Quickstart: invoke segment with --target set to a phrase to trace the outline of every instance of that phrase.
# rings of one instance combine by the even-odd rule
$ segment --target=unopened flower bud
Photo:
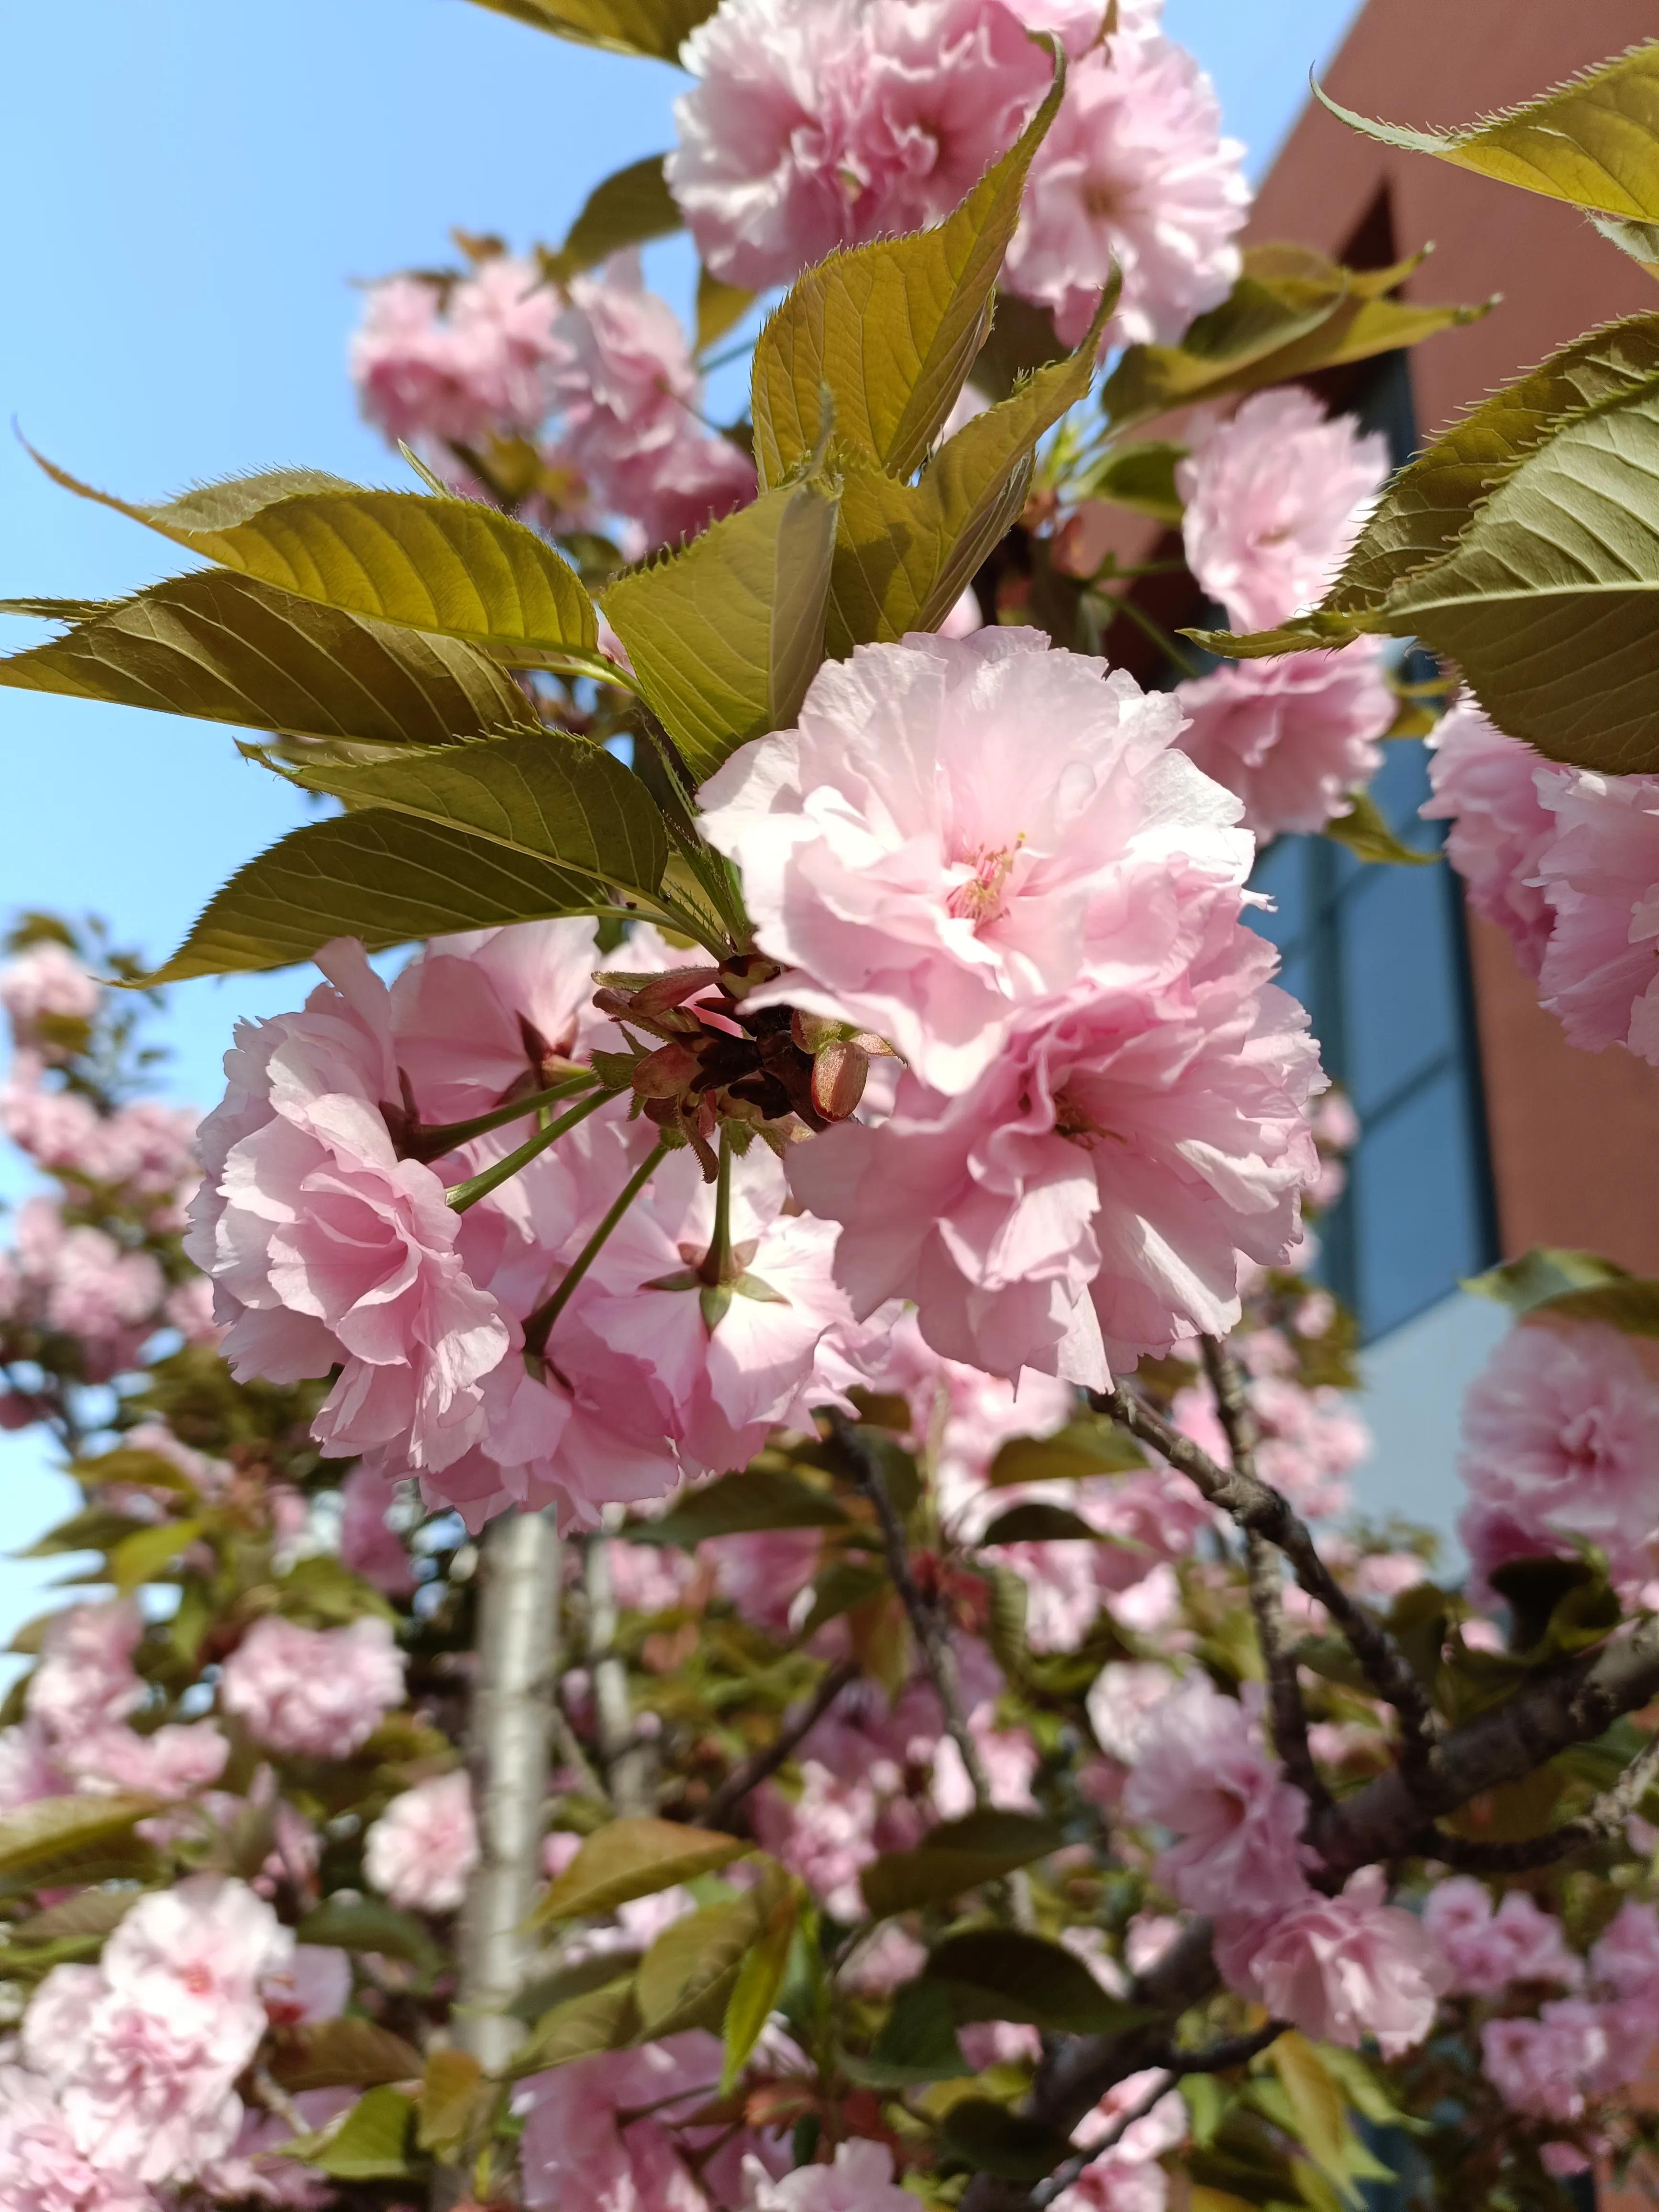
[[[637,1016],[647,1017],[659,1015],[677,1007],[709,986],[713,979],[707,967],[670,971],[645,980],[633,994],[633,1009]]]
[[[845,1039],[848,1034],[848,1024],[824,1016],[798,1008],[792,1011],[790,1025],[793,1041],[800,1050],[816,1055],[830,1043]]]
[[[811,1085],[812,1103],[826,1121],[845,1121],[857,1109],[865,1089],[869,1064],[868,1056],[858,1045],[836,1040],[825,1045],[815,1056]]]
[[[668,1099],[678,1097],[700,1071],[696,1055],[683,1044],[671,1041],[635,1063],[630,1080],[635,1093],[646,1099]]]

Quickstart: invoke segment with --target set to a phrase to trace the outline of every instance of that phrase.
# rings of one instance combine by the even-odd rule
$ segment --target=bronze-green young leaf
[[[587,1838],[572,1863],[544,1894],[536,1911],[536,1923],[608,1913],[620,1905],[720,1869],[752,1848],[740,1840],[678,1823],[644,1818],[612,1821]]]
[[[621,53],[675,61],[685,36],[714,12],[719,0],[477,0],[477,3],[535,27],[572,40]]]
[[[605,594],[605,611],[629,652],[642,693],[699,782],[748,740],[789,726],[821,661],[841,489],[839,483],[816,468],[714,526],[683,550],[616,580]]]
[[[1422,849],[1408,846],[1395,835],[1369,793],[1352,794],[1347,811],[1327,822],[1324,834],[1363,861],[1410,866],[1434,865],[1441,857],[1438,848]]]
[[[823,433],[823,391],[831,395],[836,436],[842,445],[897,478],[909,476],[939,434],[984,339],[989,324],[994,286],[1016,225],[1026,173],[1062,96],[1065,65],[1057,57],[1055,83],[1023,136],[940,227],[836,254],[801,278],[763,329],[755,353],[751,394],[757,462],[763,484],[775,484],[817,449]]]
[[[1424,131],[1367,118],[1318,93],[1326,106],[1352,127],[1388,145],[1434,155],[1455,166],[1588,210],[1638,221],[1659,220],[1659,40],[1650,40],[1527,103],[1452,132]]]
[[[660,886],[670,845],[664,817],[641,781],[605,749],[556,730],[546,730],[436,750],[407,752],[365,763],[301,763],[292,778],[306,788],[337,796],[354,809],[386,809],[436,826],[465,830],[509,854],[537,863],[550,862],[633,895],[648,896]]]
[[[592,877],[521,856],[478,836],[381,808],[368,808],[305,825],[245,866],[210,901],[179,951],[149,981],[176,981],[202,975],[279,968],[306,960],[337,936],[356,936],[372,951],[446,933],[564,915],[616,911]]]
[[[544,274],[558,284],[606,259],[611,253],[677,232],[684,221],[664,177],[664,155],[653,155],[632,164],[603,180],[590,194],[559,249],[542,254]]]
[[[487,730],[538,724],[534,709],[503,668],[475,647],[452,639],[398,629],[304,600],[244,576],[208,568],[159,583],[129,599],[79,612],[67,635],[0,659],[0,684],[229,723],[283,735],[402,746],[439,745]]]
[[[481,501],[366,488],[309,471],[278,471],[204,486],[166,504],[138,504],[96,490],[41,459],[42,468],[63,486],[126,515],[207,559],[307,599],[380,622],[474,643],[518,665],[592,660],[597,653],[597,621],[586,592],[563,557],[526,526]]]

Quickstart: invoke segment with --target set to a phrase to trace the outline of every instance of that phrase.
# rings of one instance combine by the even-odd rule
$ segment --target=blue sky
[[[299,462],[368,481],[398,481],[401,465],[356,417],[343,358],[359,307],[353,281],[450,258],[449,227],[556,240],[599,177],[671,143],[677,70],[564,45],[460,0],[288,0],[281,9],[196,0],[82,0],[74,8],[18,9],[8,23],[0,202],[23,214],[8,237],[8,313],[0,330],[0,407],[40,449],[87,480],[143,500],[204,477]],[[164,957],[225,874],[300,818],[291,797],[212,726],[0,690],[0,912],[24,905],[101,911],[125,941]],[[1168,0],[1167,25],[1205,60],[1259,174],[1303,103],[1309,68],[1328,59],[1357,9],[1344,0]],[[0,440],[0,596],[113,596],[175,567],[162,540],[50,484],[12,440]],[[162,1034],[176,1050],[167,1086],[179,1097],[210,1103],[232,1019],[294,1004],[293,975],[191,985],[173,995]],[[0,1443],[0,1550],[46,1523],[58,1494],[32,1442]],[[672,241],[652,251],[653,280],[684,301],[692,283],[690,251]],[[33,1569],[0,1566],[0,1634],[38,1581]],[[0,1190],[19,1188],[15,1164],[5,1164]]]

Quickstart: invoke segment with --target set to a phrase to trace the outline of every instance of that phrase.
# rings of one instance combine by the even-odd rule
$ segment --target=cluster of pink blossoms
[[[1189,457],[1178,465],[1186,557],[1194,575],[1237,630],[1270,628],[1321,600],[1340,568],[1389,471],[1386,443],[1379,434],[1358,434],[1349,417],[1327,420],[1317,400],[1292,385],[1249,398],[1227,421],[1200,422]],[[1246,825],[1265,840],[1280,833],[1316,832],[1344,811],[1382,763],[1379,739],[1395,719],[1395,702],[1382,674],[1382,641],[1364,637],[1337,651],[1234,663],[1181,687],[1178,696],[1190,721],[1180,741],[1203,769],[1243,799]]]
[[[398,276],[375,287],[351,350],[351,368],[365,414],[387,434],[425,450],[441,472],[477,491],[467,455],[486,452],[492,438],[532,440],[541,448],[544,477],[562,486],[554,526],[589,526],[611,518],[623,524],[630,555],[688,537],[754,497],[753,465],[735,444],[706,428],[698,410],[700,381],[682,326],[666,302],[644,288],[635,253],[617,254],[603,270],[556,289],[533,264],[501,254],[482,261],[471,276],[447,289],[417,276]]]
[[[1114,263],[1123,271],[1123,294],[1109,336],[1114,343],[1175,340],[1194,316],[1223,300],[1239,272],[1237,238],[1249,209],[1240,144],[1222,136],[1216,95],[1190,54],[1162,35],[1153,3],[1122,9],[1117,32],[1105,41],[1098,0],[725,0],[686,42],[683,58],[698,83],[677,106],[679,140],[666,173],[707,266],[726,281],[756,291],[788,282],[837,248],[932,225],[946,216],[1017,137],[1049,87],[1053,66],[1033,32],[1056,36],[1071,58],[1065,100],[1032,164],[1004,279],[1011,289],[1051,310],[1062,340],[1075,344],[1085,336]]]
[[[1542,1004],[1559,1016],[1571,1043],[1597,1052],[1616,1043],[1659,1066],[1659,984],[1655,978],[1655,952],[1659,945],[1659,776],[1608,775],[1559,766],[1497,729],[1478,707],[1464,700],[1446,714],[1436,736],[1430,770],[1434,797],[1421,809],[1425,817],[1448,820],[1447,850],[1475,912],[1505,930],[1523,969],[1538,981]]]

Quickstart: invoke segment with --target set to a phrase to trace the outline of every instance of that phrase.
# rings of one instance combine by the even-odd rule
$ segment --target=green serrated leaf
[[[681,551],[614,580],[605,594],[605,611],[627,648],[643,695],[678,748],[696,781],[703,781],[741,744],[791,725],[824,651],[824,624],[841,492],[840,483],[817,467],[714,525]]]
[[[39,1874],[71,1856],[95,1851],[124,1842],[137,1822],[159,1810],[156,1799],[125,1794],[105,1797],[48,1797],[0,1818],[0,1876],[18,1877]]]
[[[1435,865],[1442,856],[1438,848],[1421,849],[1407,846],[1395,834],[1368,792],[1352,794],[1347,811],[1328,821],[1323,834],[1363,861],[1414,866]]]
[[[558,250],[542,255],[543,274],[558,284],[606,259],[613,253],[680,230],[684,220],[664,177],[664,155],[653,155],[635,162],[603,180],[590,194]]]
[[[597,623],[592,605],[575,573],[544,540],[516,520],[480,501],[362,487],[310,471],[278,471],[208,485],[162,505],[129,502],[91,488],[37,454],[36,459],[55,483],[131,518],[206,559],[295,596],[380,623],[469,642],[516,665],[551,664],[597,653]]]
[[[440,745],[490,729],[539,725],[531,703],[503,669],[471,645],[392,628],[310,602],[244,576],[209,569],[163,581],[131,598],[91,611],[65,636],[0,659],[0,684],[252,727],[283,735],[392,745]]]
[[[645,2037],[653,2040],[695,2027],[720,2028],[742,1966],[761,1932],[760,1917],[755,1898],[746,1897],[701,1908],[671,1923],[647,1948],[638,1970],[635,1990]]]
[[[686,35],[714,11],[718,0],[477,0],[477,3],[531,26],[571,40],[621,53],[675,62]]]
[[[294,2154],[324,2174],[345,2182],[406,2179],[411,2172],[416,2106],[411,2099],[388,2087],[370,2089],[352,2109],[340,2127],[324,2138],[301,2138]]]
[[[1081,1416],[1048,1437],[1017,1437],[1000,1447],[990,1468],[988,1480],[994,1488],[1037,1482],[1079,1480],[1139,1469],[1147,1464],[1138,1445],[1115,1424],[1100,1416]]]
[[[757,460],[763,485],[778,484],[820,447],[825,426],[822,394],[828,390],[841,445],[896,478],[908,477],[938,437],[987,334],[995,282],[1017,222],[1025,176],[1064,92],[1065,63],[1056,55],[1054,85],[1020,138],[945,222],[936,228],[835,254],[800,279],[767,324],[756,347],[750,396]]]
[[[611,1821],[586,1839],[574,1861],[544,1893],[532,1918],[537,1926],[567,1918],[602,1915],[634,1899],[652,1894],[719,1869],[753,1848],[744,1841],[680,1824],[645,1818]]]
[[[726,2095],[733,2088],[778,2002],[788,1975],[792,1948],[799,1917],[800,1893],[793,1882],[777,1885],[777,1893],[763,1906],[759,1931],[740,1965],[723,2022],[724,2054],[720,2093]]]
[[[627,1975],[608,1984],[561,2002],[539,2020],[527,2041],[514,2053],[508,2072],[513,2078],[520,2078],[610,2051],[625,2048],[639,2038],[641,2025],[634,1990],[634,1967],[631,1960]]]
[[[891,2089],[970,2076],[975,2070],[964,2057],[957,2035],[950,1992],[943,1984],[923,1978],[896,1990],[890,2013],[867,2057],[841,2055],[840,2064],[850,2080],[865,2087]]]
[[[1040,1818],[1010,1812],[986,1811],[934,1827],[914,1850],[884,1854],[863,1870],[860,1881],[866,1905],[873,1916],[884,1917],[926,1905],[945,1903],[988,1881],[996,1880],[1054,1851],[1063,1841],[1059,1831]]]
[[[949,1938],[933,1951],[926,1970],[927,1978],[947,1989],[957,2025],[990,2021],[1015,2021],[1052,2030],[1083,2033],[1117,2033],[1153,2016],[1146,2010],[1109,1996],[1079,1958],[1060,1945],[1013,1929],[979,1929]]]
[[[1587,70],[1536,100],[1452,133],[1417,131],[1365,118],[1341,106],[1316,87],[1324,105],[1352,128],[1382,143],[1436,156],[1452,164],[1584,209],[1639,221],[1659,220],[1659,40]]]
[[[1462,1282],[1462,1289],[1505,1305],[1522,1316],[1564,1293],[1631,1280],[1628,1272],[1611,1261],[1591,1252],[1560,1248],[1533,1248],[1522,1256]]]
[[[687,1492],[665,1516],[629,1526],[629,1540],[691,1548],[703,1541],[724,1535],[784,1528],[837,1528],[848,1525],[848,1515],[831,1496],[784,1468],[751,1466]]]

